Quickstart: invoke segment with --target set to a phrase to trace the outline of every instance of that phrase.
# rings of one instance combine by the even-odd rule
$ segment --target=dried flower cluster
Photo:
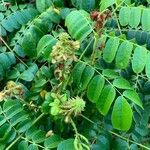
[[[24,91],[21,85],[18,84],[13,81],[9,81],[6,86],[5,86],[3,91],[0,92],[0,101],[3,101],[4,99],[9,97],[10,98],[14,97],[21,98],[24,92]]]
[[[57,63],[61,64],[59,63],[65,63],[63,62],[70,60],[68,61],[73,61],[77,60],[76,56],[75,55],[75,51],[79,49],[80,48],[80,44],[79,41],[72,41],[70,36],[66,33],[61,33],[59,36],[59,40],[55,46],[54,46],[51,54],[52,62],[53,64]]]
[[[75,41],[71,40],[71,37],[66,33],[61,33],[58,38],[59,38],[59,40],[55,46],[54,46],[51,54],[50,54],[52,61],[53,64],[56,64],[56,68],[54,74],[55,72],[55,76],[59,78],[60,81],[61,79],[61,81],[65,79],[70,72],[71,64],[72,62],[77,60],[77,57],[75,55],[75,51],[79,49],[80,48],[80,44],[79,41]]]
[[[100,31],[103,27],[106,20],[111,17],[111,14],[109,10],[107,11],[106,11],[102,13],[101,13],[97,11],[95,11],[91,12],[91,16],[90,14],[91,19],[95,21],[95,27],[96,31],[100,32]]]

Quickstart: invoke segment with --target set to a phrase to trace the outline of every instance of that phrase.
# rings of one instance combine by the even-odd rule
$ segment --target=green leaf
[[[44,11],[49,7],[53,5],[52,1],[50,0],[36,0],[36,7],[38,11],[42,13]]]
[[[11,64],[16,64],[16,60],[15,56],[13,52],[7,52],[5,53],[9,60]]]
[[[99,98],[99,97],[104,86],[105,82],[104,77],[103,79],[100,75],[96,75],[91,81],[89,84],[87,91],[87,96],[90,101],[94,103],[96,103]]]
[[[30,82],[31,81],[34,79],[34,74],[31,72],[27,70],[26,70],[20,75],[20,79]]]
[[[127,80],[121,77],[118,78],[113,81],[113,85],[118,88],[121,89],[133,89],[130,84]]]
[[[47,82],[45,79],[41,78],[42,79],[39,79],[36,83],[34,87],[37,88],[43,87]]]
[[[127,26],[129,24],[130,14],[130,8],[128,7],[122,7],[119,12],[119,20],[121,25],[123,26]]]
[[[149,3],[150,3],[150,0],[145,0]]]
[[[57,135],[53,135],[51,136],[45,140],[44,145],[46,148],[52,149],[57,147],[62,140],[62,138],[61,138]]]
[[[36,127],[35,126],[31,126],[26,132],[25,135],[27,139],[32,139],[33,135],[36,134],[37,130],[38,131]]]
[[[38,143],[42,143],[45,139],[45,132],[40,130],[37,132],[36,131],[36,135],[35,133],[32,138],[33,142]]]
[[[42,56],[40,55],[44,56],[44,58],[48,59],[50,56],[51,50],[52,52],[52,48],[57,42],[57,38],[56,40],[53,36],[49,35],[44,35],[40,40],[38,43],[37,48],[37,57]]]
[[[142,29],[146,31],[150,31],[150,19],[147,18],[150,18],[150,10],[148,9],[143,9],[142,15],[142,19],[141,23],[142,25]]]
[[[104,50],[103,51],[103,57],[106,62],[111,63],[114,59],[119,46],[119,38],[110,38],[107,42]]]
[[[74,38],[77,40],[83,41],[93,30],[93,28],[91,20],[89,15],[86,11],[80,10],[79,11],[75,10],[76,11],[73,11],[66,17],[65,24],[67,26],[69,34]]]
[[[5,53],[1,53],[0,56],[0,64],[3,68],[4,70],[8,69],[11,65],[11,63],[8,57]]]
[[[147,58],[145,71],[148,78],[150,79],[150,52],[148,52]]]
[[[83,9],[90,12],[91,11],[95,8],[96,2],[95,0],[81,0],[83,1],[77,0],[71,0],[72,4],[79,9]]]
[[[27,70],[31,72],[35,75],[38,70],[38,68],[37,64],[34,63],[30,64],[30,68],[29,66]]]
[[[137,7],[132,7],[131,10],[129,24],[132,28],[137,28],[141,21],[141,8]]]
[[[79,90],[81,86],[81,78],[85,68],[86,68],[86,64],[81,62],[78,62],[73,69],[72,73],[73,81],[73,82],[77,88],[78,86]]]
[[[49,17],[51,21],[57,24],[60,23],[60,19],[61,19],[60,15],[57,11],[59,10],[55,10],[54,8],[52,9],[48,9],[47,13],[49,14]]]
[[[18,150],[27,150],[28,146],[28,142],[26,141],[21,141],[18,146]]]
[[[36,48],[36,43],[34,38],[33,40],[33,37],[31,33],[29,32],[25,34],[22,40],[22,43],[21,44],[24,51],[29,57],[33,57],[36,56],[36,50],[35,52]]]
[[[31,33],[32,37],[35,41],[37,43],[40,39],[43,35],[44,37],[44,33],[38,26],[34,25],[31,25],[28,31],[29,32]]]
[[[31,67],[28,67],[28,69],[22,72],[20,76],[20,79],[27,81],[29,81],[29,82],[33,80],[37,71],[38,71],[38,66],[34,63],[29,66]]]
[[[6,31],[2,25],[0,25],[0,36],[6,36],[7,35]]]
[[[116,64],[117,68],[122,69],[126,69],[129,63],[129,60],[132,52],[133,46],[133,44],[127,41],[123,41],[125,42],[122,42],[117,52],[116,59]]]
[[[92,67],[88,66],[87,65],[82,74],[80,86],[80,90],[82,91],[86,89],[90,81],[94,75],[95,71]]]
[[[60,8],[64,7],[64,4],[65,2],[61,0],[53,0],[53,2],[54,6]]]
[[[23,121],[18,124],[16,128],[18,131],[18,132],[22,133],[28,130],[32,125],[32,121],[29,119],[27,119]]]
[[[99,135],[98,134],[96,142],[93,144],[92,143],[92,148],[90,149],[95,150],[99,150],[97,149],[102,150],[109,150],[111,146],[110,142],[111,144],[109,137],[106,135],[101,135],[103,134]]]
[[[134,103],[141,107],[142,108],[143,108],[141,100],[139,96],[135,91],[131,90],[127,90],[123,92],[123,96],[124,96],[129,99]]]
[[[58,145],[57,150],[75,150],[74,145],[74,139],[68,139],[63,141]]]
[[[96,101],[96,106],[100,113],[104,114],[102,115],[107,115],[108,112],[111,106],[111,105],[113,102],[116,96],[116,92],[114,88],[112,87],[114,86],[109,85],[107,86],[105,86],[101,93],[101,94],[97,102]]]
[[[7,143],[2,143],[1,141],[0,145],[0,149],[3,150],[5,150],[6,144]]]
[[[0,105],[0,116],[2,113],[2,107]]]
[[[1,126],[6,122],[6,118],[5,118],[2,116],[0,116],[0,126]]]
[[[126,99],[120,96],[120,98],[119,96],[115,102],[112,113],[112,119],[111,117],[112,123],[114,128],[120,130],[124,131],[128,131],[130,129],[132,122],[133,113],[131,108],[129,104]]]
[[[38,146],[34,144],[30,144],[27,150],[39,150]]]
[[[102,11],[107,10],[105,9],[111,6],[116,3],[116,0],[101,0],[100,5],[100,11]]]
[[[128,142],[127,142],[124,140],[120,139],[116,139],[114,142],[113,147],[115,150],[119,150],[123,149],[124,150],[128,150],[129,149],[129,145]]]
[[[134,51],[132,63],[132,67],[133,71],[137,74],[142,72],[143,71],[146,64],[147,56],[147,52],[146,48],[142,47],[137,47]]]
[[[5,28],[7,31],[12,32],[16,29],[18,29],[22,26],[21,25],[27,24],[26,23],[31,20],[38,15],[38,11],[37,10],[32,8],[33,9],[29,8],[31,9],[27,9],[16,11],[15,12],[11,14],[7,17],[3,19],[1,24],[0,26],[2,25],[1,29],[2,28]],[[1,32],[0,34],[1,36]]]
[[[114,71],[116,70],[110,69],[104,69],[102,73],[104,76],[110,79],[116,79],[119,75],[120,74]]]
[[[11,32],[16,29],[19,29],[20,27],[20,23],[19,25],[16,19],[15,19],[13,14],[12,14],[7,17],[8,18],[2,21],[2,26],[7,30],[10,32]]]

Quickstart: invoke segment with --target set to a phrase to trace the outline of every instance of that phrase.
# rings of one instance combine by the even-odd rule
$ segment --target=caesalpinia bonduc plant
[[[150,150],[150,139],[149,122],[150,112],[150,36],[150,9],[149,11],[150,0],[73,0],[69,1],[65,0],[8,0],[1,0],[0,5],[0,35],[0,74],[0,150],[10,150],[14,149],[23,150],[48,150],[52,149],[63,150],[97,150],[101,149],[105,150],[114,149],[114,150],[131,149],[137,150],[142,148]]]

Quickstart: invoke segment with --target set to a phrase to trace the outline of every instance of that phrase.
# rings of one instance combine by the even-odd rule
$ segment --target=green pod
[[[80,89],[81,82],[81,78],[83,73],[86,66],[86,64],[82,62],[78,62],[73,69],[72,74],[73,79],[73,83],[76,87]]]
[[[104,86],[105,82],[104,77],[103,79],[100,75],[96,75],[91,81],[89,84],[87,91],[87,96],[90,101],[94,103],[96,103],[99,98],[99,97]]]
[[[122,43],[121,44],[118,50],[116,57],[116,64],[117,68],[122,69],[126,69],[127,65],[128,67],[130,57],[132,52],[133,46],[133,44],[127,41],[125,41]]]

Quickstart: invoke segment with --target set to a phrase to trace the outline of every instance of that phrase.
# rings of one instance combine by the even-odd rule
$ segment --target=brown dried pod
[[[94,11],[92,12],[91,12],[90,16],[92,20],[95,20],[96,21],[99,14],[99,12],[98,11]]]

